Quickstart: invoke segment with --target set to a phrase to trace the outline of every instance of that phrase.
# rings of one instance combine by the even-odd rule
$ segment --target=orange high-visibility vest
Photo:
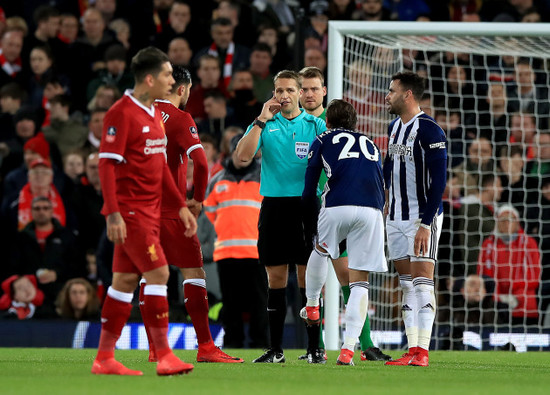
[[[260,168],[259,164],[254,164],[249,172],[239,182],[229,170],[223,169],[212,178],[207,189],[207,197],[203,203],[205,213],[214,226],[217,235],[217,239],[214,245],[213,261],[231,258],[236,259],[253,258],[258,259],[257,241],[258,237],[258,220],[261,203],[263,199],[259,192],[260,184]]]

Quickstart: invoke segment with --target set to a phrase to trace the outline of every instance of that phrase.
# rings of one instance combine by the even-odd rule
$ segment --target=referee
[[[312,235],[304,235],[301,205],[301,195],[304,187],[305,173],[309,148],[315,137],[326,130],[325,122],[299,108],[299,97],[302,92],[299,74],[293,71],[283,70],[274,77],[274,96],[265,103],[259,116],[249,127],[237,147],[238,158],[242,161],[249,161],[261,148],[262,158],[260,193],[264,198],[261,208],[258,227],[259,231],[258,247],[259,259],[266,267],[268,278],[268,312],[271,341],[271,347],[262,355],[252,362],[259,363],[281,363],[285,361],[282,345],[282,338],[287,307],[286,292],[289,265],[293,264],[297,265],[298,286],[305,306],[305,269],[312,246]],[[307,337],[318,339],[319,333],[316,327],[309,327]]]

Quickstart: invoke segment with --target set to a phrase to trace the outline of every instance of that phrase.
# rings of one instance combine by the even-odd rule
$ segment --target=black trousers
[[[245,344],[244,322],[248,320],[248,328],[249,348],[268,348],[267,282],[265,267],[256,259],[224,259],[217,262],[223,306],[221,316],[225,333],[224,340],[224,348],[243,348]]]

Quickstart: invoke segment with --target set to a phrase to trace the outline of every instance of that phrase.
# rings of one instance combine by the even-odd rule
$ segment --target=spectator
[[[500,149],[499,156],[499,165],[502,172],[500,178],[502,183],[503,191],[500,202],[504,204],[510,204],[516,208],[520,214],[520,218],[523,220],[528,209],[531,205],[536,204],[536,196],[538,192],[537,181],[533,178],[526,174],[524,157],[521,148],[516,146],[505,146]]]
[[[495,232],[483,242],[477,271],[479,275],[491,277],[495,282],[495,299],[508,305],[509,319],[512,325],[537,325],[539,315],[537,305],[537,290],[540,285],[541,266],[540,253],[537,243],[533,238],[525,234],[520,224],[519,214],[513,206],[503,205],[496,211],[496,219]]]
[[[36,274],[39,289],[43,291],[45,296],[44,307],[50,315],[54,316],[54,303],[58,293],[66,280],[76,277],[85,276],[86,269],[83,257],[79,255],[76,249],[76,242],[73,233],[61,225],[54,215],[54,208],[51,201],[47,197],[39,196],[33,198],[31,206],[32,220],[19,232],[15,249],[16,254],[12,266],[17,274]]]
[[[23,153],[25,143],[34,136],[38,129],[35,111],[31,107],[24,106],[18,110],[14,116],[15,132],[15,137],[6,141],[6,153],[4,155],[2,162],[2,175],[5,175],[23,164]]]
[[[31,77],[28,81],[27,87],[29,95],[29,104],[34,107],[39,108],[44,107],[43,95],[46,82],[54,73],[52,68],[53,64],[53,56],[50,47],[46,46],[35,46],[30,52],[30,57]]]
[[[451,168],[458,166],[464,161],[466,154],[465,149],[464,132],[460,120],[460,113],[455,110],[450,110],[449,112],[441,110],[436,110],[434,119],[446,133],[448,144],[448,163]]]
[[[196,58],[199,59],[203,55],[207,53],[213,55],[218,61],[219,67],[222,72],[221,78],[225,88],[228,89],[233,70],[248,68],[250,65],[250,49],[240,44],[233,41],[234,28],[230,20],[226,18],[217,18],[212,21],[211,26],[211,34],[213,41],[209,46],[203,48],[197,52]]]
[[[355,0],[330,0],[327,15],[328,15],[328,19],[333,20],[351,20],[353,12],[356,8]]]
[[[220,0],[218,3],[218,7],[212,12],[213,19],[222,18],[226,18],[230,20],[233,27],[233,31],[234,41],[247,47],[253,46],[257,38],[251,33],[255,28],[254,24],[255,14],[252,6],[243,1],[227,0]]]
[[[199,129],[203,133],[209,134],[216,139],[216,146],[219,146],[222,134],[226,127],[239,124],[238,123],[234,115],[233,109],[227,106],[227,102],[225,97],[220,91],[213,91],[205,94],[204,101],[204,106],[207,117],[197,124]]]
[[[16,83],[11,82],[4,85],[0,89],[0,143],[15,138],[14,116],[21,107],[26,98],[26,92]]]
[[[59,32],[57,36],[59,40],[66,44],[70,44],[74,42],[77,38],[80,26],[78,20],[75,15],[69,14],[62,14],[60,17],[60,25]]]
[[[219,147],[215,138],[209,134],[201,133],[199,136],[200,140],[205,152],[207,159],[209,171],[209,179],[219,171],[223,168],[218,157],[219,155]]]
[[[103,18],[105,25],[109,25],[109,23],[113,20],[117,7],[116,0],[96,0],[94,4],[94,8],[98,10],[101,14]]]
[[[228,126],[223,132],[221,141],[219,147],[219,151],[220,163],[221,163],[231,156],[231,141],[236,135],[240,135],[244,134],[243,128],[235,126]]]
[[[131,44],[130,40],[131,36],[131,28],[129,24],[126,20],[120,18],[111,21],[108,25],[108,28],[114,32],[117,40],[122,44],[126,51],[130,51]]]
[[[76,150],[72,150],[65,155],[63,159],[64,168],[64,172],[74,183],[78,182],[79,178],[84,172],[84,159],[80,151]]]
[[[322,71],[326,79],[327,75],[327,60],[324,52],[319,48],[310,48],[305,51],[304,56],[304,67],[316,67]]]
[[[259,264],[257,247],[258,231],[257,224],[262,197],[259,192],[260,166],[255,159],[247,162],[240,161],[236,155],[235,148],[242,135],[236,135],[231,141],[231,155],[224,163],[224,168],[210,181],[207,191],[207,197],[204,204],[206,214],[214,226],[217,236],[214,252],[214,261],[217,263],[223,302],[222,319],[225,332],[224,343],[226,347],[241,348],[245,345],[243,314],[249,313],[249,348],[263,348],[268,345],[267,298],[265,291],[267,284],[267,277],[264,268]],[[241,203],[236,204],[236,199],[240,199]]]
[[[542,133],[538,133],[535,137],[535,158],[527,164],[527,172],[533,176],[539,176],[550,174],[550,133],[547,131]]]
[[[95,290],[89,282],[83,278],[75,278],[66,282],[57,297],[56,302],[56,313],[63,318],[81,321],[91,320],[96,321],[100,319],[100,303]]]
[[[72,95],[75,100],[75,108],[81,110],[85,109],[86,92],[87,84],[93,77],[93,73],[105,67],[105,51],[112,45],[119,42],[105,30],[106,25],[100,12],[94,8],[89,8],[84,13],[82,18],[83,24],[83,35],[74,41],[71,53],[73,58],[70,76],[72,84]]]
[[[66,226],[66,216],[65,205],[57,189],[53,183],[53,172],[49,160],[37,159],[30,163],[28,174],[28,183],[22,189],[19,194],[17,207],[18,229],[21,230],[32,220],[32,201],[37,197],[46,197],[50,202],[52,209],[52,215],[62,226]]]
[[[71,103],[71,99],[66,95],[57,95],[49,101],[51,118],[50,125],[43,128],[43,132],[48,142],[53,143],[58,147],[63,157],[72,150],[82,148],[86,140],[87,132],[86,128],[80,120],[70,117],[69,110]]]
[[[126,57],[126,50],[121,44],[114,44],[107,49],[105,53],[105,61],[106,67],[97,71],[97,76],[88,83],[87,88],[87,99],[88,101],[92,99],[99,86],[104,85],[112,85],[117,87],[122,92],[133,87],[134,77],[126,69],[127,64]]]
[[[193,85],[191,89],[189,98],[186,109],[193,117],[197,124],[208,116],[207,115],[204,109],[204,99],[206,93],[216,90],[222,92],[226,97],[230,96],[222,81],[220,80],[221,72],[218,60],[215,56],[208,54],[199,57],[197,74],[199,79],[199,83]]]
[[[169,11],[166,23],[161,27],[161,31],[157,33],[154,39],[155,46],[164,51],[168,49],[169,43],[175,38],[185,38],[192,46],[193,51],[196,51],[208,44],[204,37],[208,37],[208,33],[200,24],[194,23],[190,6],[187,2],[180,0],[172,1]]]
[[[88,136],[86,141],[84,144],[83,149],[86,153],[90,153],[99,151],[99,146],[100,146],[103,124],[103,120],[105,116],[107,109],[99,107],[95,107],[91,112],[90,117],[88,123]]]
[[[98,166],[99,162],[99,157],[97,152],[91,154],[86,158],[85,167],[85,173],[80,175],[78,184],[75,187],[71,199],[79,229],[79,234],[80,244],[83,250],[92,253],[96,251],[101,235],[104,231],[105,227],[105,220],[100,212],[103,205],[103,200],[100,183]]]
[[[458,214],[458,226],[455,235],[458,239],[457,246],[463,246],[463,248],[458,248],[460,257],[459,261],[464,262],[465,267],[457,262],[454,266],[454,273],[461,276],[465,273],[472,274],[478,261],[481,245],[484,239],[490,235],[494,228],[494,213],[497,203],[500,199],[502,192],[502,187],[500,178],[491,173],[487,173],[481,176],[479,187],[476,193],[472,191],[469,195],[462,199]]]
[[[33,317],[37,308],[43,304],[44,298],[44,293],[38,287],[35,275],[13,275],[2,282],[1,287],[4,293],[0,299],[0,311],[6,311],[3,318],[29,319]]]
[[[542,278],[544,280],[550,280],[550,221],[547,220],[550,219],[550,177],[542,177],[541,184],[540,198],[536,200],[538,204],[530,206],[527,210],[527,233],[532,236],[538,238],[541,251],[543,257],[542,261],[543,265]],[[550,296],[550,292],[543,292],[543,295]]]
[[[237,70],[233,75],[231,89],[232,98],[229,102],[229,106],[238,114],[237,125],[243,129],[250,125],[257,115],[261,110],[263,103],[259,101],[255,95],[253,75],[250,70]]]
[[[457,184],[463,188],[463,196],[467,196],[472,193],[478,190],[478,185],[479,177],[485,173],[493,173],[496,169],[495,163],[493,159],[493,151],[491,143],[487,138],[477,138],[471,142],[467,150],[468,156],[467,154],[466,160],[451,170],[452,175],[457,178]]]
[[[87,109],[92,112],[94,108],[100,108],[109,109],[122,95],[120,91],[116,86],[112,85],[100,85],[97,89],[94,96],[88,103]]]
[[[270,71],[273,75],[280,70],[287,68],[291,60],[291,58],[285,41],[280,39],[277,29],[271,25],[267,24],[263,24],[258,27],[258,37],[257,42],[266,44],[271,48],[272,62],[270,67]]]
[[[324,13],[315,12],[309,17],[310,24],[305,33],[306,38],[310,37],[319,40],[319,45],[315,47],[320,49],[326,53],[328,46],[328,23],[329,17]],[[305,45],[307,50],[310,46]]]
[[[535,155],[535,148],[534,144],[537,133],[537,125],[535,115],[531,113],[524,113],[516,112],[511,115],[510,120],[510,134],[509,143],[520,148],[528,161],[534,159]]]
[[[23,45],[23,36],[20,32],[14,31],[8,31],[3,34],[1,41],[0,56],[0,87],[10,82],[16,82],[23,84],[26,82],[21,74],[22,68],[22,60],[21,53]]]
[[[59,31],[60,23],[60,17],[59,12],[56,8],[49,5],[43,5],[36,8],[33,14],[33,19],[36,27],[34,33],[25,37],[25,40],[22,54],[25,60],[28,56],[34,47],[48,45],[50,41],[56,37]]]
[[[389,11],[383,7],[383,0],[360,0],[360,9],[356,10],[352,15],[352,20],[377,21],[386,21],[390,19]]]
[[[493,300],[492,295],[487,292],[484,279],[480,276],[475,274],[467,275],[465,280],[456,282],[455,288],[459,288],[460,296],[455,300],[454,307],[454,323],[461,325],[473,324],[479,326],[492,326],[500,322],[496,314],[497,321],[495,323],[495,313],[497,309],[496,303]]]
[[[509,117],[508,100],[506,87],[500,79],[490,81],[489,83],[486,101],[488,108],[481,115],[479,120],[480,124],[480,131],[479,136],[487,138],[490,141],[494,142],[497,148],[509,140]]]
[[[510,103],[513,108],[518,111],[523,112],[533,113],[538,121],[538,126],[542,128],[546,128],[548,115],[550,108],[547,101],[548,95],[548,89],[542,85],[536,82],[537,77],[534,70],[533,59],[522,58],[517,61],[515,67],[515,77],[516,85],[511,87],[509,93]]]
[[[271,50],[267,44],[258,43],[254,46],[250,55],[250,71],[253,75],[254,87],[254,96],[262,103],[268,100],[273,96],[272,85],[273,75],[270,70],[270,66],[272,62],[272,57]]]
[[[188,40],[184,38],[175,37],[177,38],[172,39],[168,45],[168,50],[167,54],[172,64],[184,67],[188,69],[194,77],[196,75],[196,71],[194,66],[191,61],[193,54]]]

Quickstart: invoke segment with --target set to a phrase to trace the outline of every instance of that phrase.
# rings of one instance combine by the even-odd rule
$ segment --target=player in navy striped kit
[[[446,182],[447,152],[447,144],[444,132],[432,118],[422,112],[419,106],[424,90],[425,83],[423,78],[412,72],[396,73],[392,78],[386,100],[389,112],[399,117],[389,124],[388,152],[384,162],[384,177],[386,189],[386,204],[385,209],[389,256],[398,271],[403,294],[402,315],[405,326],[409,349],[400,359],[386,362],[386,365],[404,365],[429,366],[428,352],[436,309],[436,303],[434,289],[434,268],[437,257],[438,244],[443,218],[442,197]]]
[[[387,264],[384,252],[384,228],[383,223],[384,189],[381,156],[375,144],[362,133],[355,131],[357,120],[357,114],[351,103],[336,99],[331,101],[326,111],[326,119],[328,130],[315,139],[309,152],[305,184],[302,199],[311,219],[308,223],[318,228],[316,244],[310,256],[306,270],[306,289],[307,303],[305,309],[308,321],[319,322],[319,296],[326,279],[328,267],[328,256],[335,260],[340,254],[339,245],[342,240],[347,239],[350,294],[345,314],[346,328],[342,349],[337,361],[338,365],[353,365],[354,350],[366,318],[368,306],[369,272],[387,272]],[[316,222],[316,191],[320,175],[323,167],[328,178],[322,197],[322,207]]]

